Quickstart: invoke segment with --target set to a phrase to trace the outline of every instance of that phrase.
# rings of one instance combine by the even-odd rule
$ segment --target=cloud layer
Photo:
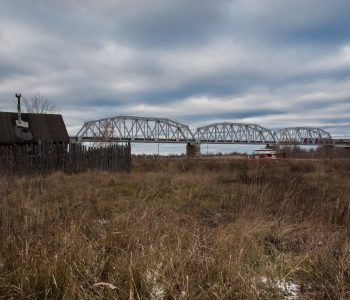
[[[14,0],[2,3],[0,14],[0,110],[11,110],[15,93],[20,92],[24,95],[40,92],[55,101],[64,118],[70,134],[74,135],[86,120],[118,115],[158,116],[175,119],[194,127],[221,121],[256,123],[273,130],[291,126],[305,126],[320,127],[336,136],[349,135],[350,90],[350,2],[346,0],[297,0],[293,1],[281,0],[174,0],[166,1],[160,0],[130,1],[114,0],[99,1],[85,0],[68,1],[38,0],[32,1]]]

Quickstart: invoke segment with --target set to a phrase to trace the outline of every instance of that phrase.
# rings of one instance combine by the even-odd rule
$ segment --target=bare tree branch
[[[32,94],[29,98],[24,97],[23,100],[24,111],[28,113],[49,114],[54,113],[58,111],[57,107],[53,100],[52,100],[37,92],[37,93]]]

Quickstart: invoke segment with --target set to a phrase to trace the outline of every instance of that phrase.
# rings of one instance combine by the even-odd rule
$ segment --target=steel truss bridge
[[[329,133],[319,128],[301,127],[292,127],[274,131],[268,129],[256,124],[232,123],[225,122],[221,123],[217,123],[200,127],[193,133],[187,125],[165,118],[140,117],[132,116],[117,116],[108,118],[85,122],[83,126],[75,137],[71,137],[71,141],[100,143],[121,142],[129,141],[131,142],[154,143],[185,143],[193,145],[206,144],[269,144],[302,145],[325,145],[334,146],[336,143]]]

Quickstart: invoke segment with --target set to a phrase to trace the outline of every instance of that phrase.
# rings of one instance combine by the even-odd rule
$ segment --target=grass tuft
[[[70,175],[57,173],[46,176],[1,176],[0,184],[0,299],[348,299],[350,291],[350,160],[288,160],[270,163],[248,163],[245,159],[187,159],[135,160],[132,174],[116,174],[101,172],[90,172]]]

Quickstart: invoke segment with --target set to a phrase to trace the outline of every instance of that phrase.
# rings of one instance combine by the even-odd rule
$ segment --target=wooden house
[[[18,113],[10,112],[0,112],[0,145],[15,145],[36,144],[46,140],[57,144],[68,143],[70,140],[62,115],[56,114],[44,114],[22,113],[21,116],[20,122],[18,122]]]

